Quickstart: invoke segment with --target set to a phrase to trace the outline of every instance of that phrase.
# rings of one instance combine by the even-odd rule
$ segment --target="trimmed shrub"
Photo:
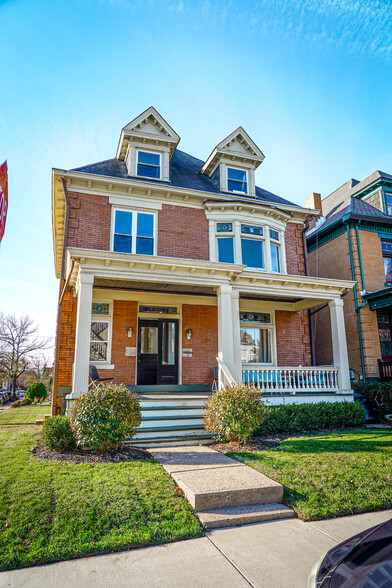
[[[283,434],[320,430],[346,428],[362,426],[365,422],[365,412],[360,403],[344,401],[330,403],[324,402],[301,404],[292,404],[276,406],[271,406],[265,409],[263,421],[257,431],[257,435]]]
[[[366,400],[366,404],[371,414],[377,417],[378,419],[383,420],[387,414],[392,414],[392,382],[379,382],[371,383],[357,382],[354,386],[355,391],[363,395]]]
[[[111,383],[103,384],[92,387],[84,394],[75,400],[71,412],[70,421],[73,432],[78,442],[91,448],[93,452],[104,452],[118,449],[126,440],[134,435],[141,421],[141,410],[137,396],[129,391],[123,384],[117,385]]]
[[[11,404],[10,408],[15,408],[31,405],[33,401],[29,398],[24,398],[24,399],[16,401]]]
[[[29,386],[26,392],[26,398],[27,398],[33,401],[44,401],[47,396],[47,391],[44,384],[41,382],[36,382]]]
[[[209,431],[218,439],[223,440],[239,442],[245,442],[254,432],[260,425],[265,410],[258,391],[243,384],[226,386],[214,393],[208,400],[204,420],[204,426]]]
[[[61,452],[66,451],[73,451],[76,447],[76,440],[70,425],[70,421],[69,417],[58,415],[45,420],[43,424],[42,435],[43,444],[50,449],[54,449]]]

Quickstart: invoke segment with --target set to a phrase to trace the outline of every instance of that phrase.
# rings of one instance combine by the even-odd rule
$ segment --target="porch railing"
[[[382,382],[392,381],[392,361],[386,361],[378,360],[378,364],[380,380]]]
[[[257,367],[243,366],[242,371],[242,378],[244,383],[253,385],[259,389],[272,394],[294,394],[302,392],[336,392],[338,389],[338,374],[339,368],[330,366],[310,367]]]
[[[217,358],[218,370],[218,387],[219,389],[225,385],[228,385],[235,384],[235,381],[229,370],[226,365],[221,359]]]

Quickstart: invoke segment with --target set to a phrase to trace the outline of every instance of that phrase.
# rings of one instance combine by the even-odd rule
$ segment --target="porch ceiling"
[[[170,293],[198,294],[216,296],[216,292],[214,288],[200,285],[189,285],[155,282],[144,282],[129,280],[116,280],[100,278],[95,278],[94,283],[94,288],[127,290],[138,291],[144,291]]]

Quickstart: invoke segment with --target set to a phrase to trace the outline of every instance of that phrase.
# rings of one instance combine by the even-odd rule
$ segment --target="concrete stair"
[[[211,449],[205,447],[193,446],[184,448],[180,447],[152,448],[151,453],[163,466],[182,490],[192,506],[204,527],[208,529],[294,517],[294,511],[281,503],[283,496],[283,486],[253,469]]]
[[[192,390],[192,394],[180,393],[144,393],[139,395],[142,412],[142,421],[135,436],[129,441],[129,445],[145,447],[156,447],[170,445],[199,444],[211,442],[211,436],[204,428],[203,423],[207,394],[203,392],[198,393]]]

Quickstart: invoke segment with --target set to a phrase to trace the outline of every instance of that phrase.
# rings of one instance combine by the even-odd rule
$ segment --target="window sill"
[[[90,362],[90,365],[94,365],[97,369],[98,370],[112,370],[115,368],[114,364],[106,364],[108,363],[101,364],[98,362]]]

